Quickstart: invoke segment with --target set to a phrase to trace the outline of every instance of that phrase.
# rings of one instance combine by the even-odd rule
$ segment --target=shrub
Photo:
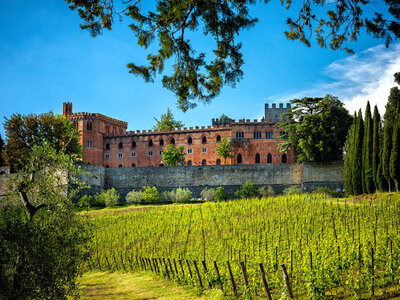
[[[103,193],[99,194],[98,194],[95,196],[96,202],[100,203],[108,207],[114,206],[118,205],[120,197],[117,191],[113,188],[101,192]]]
[[[273,190],[272,186],[268,186],[267,190],[264,185],[263,187],[260,187],[257,191],[258,196],[262,198],[262,197],[267,198],[265,197],[270,197],[274,195],[275,195],[274,188]]]
[[[141,191],[132,190],[132,191],[128,193],[125,199],[126,199],[126,203],[131,204],[131,203],[136,204],[142,203],[143,201],[143,192]]]
[[[321,187],[315,190],[315,193],[320,194],[324,194],[329,195],[333,197],[339,197],[341,196],[341,192],[336,191],[329,188],[325,186]]]
[[[217,187],[215,190],[215,195],[214,197],[215,201],[226,201],[228,198],[227,194],[223,187]]]
[[[165,202],[173,202],[175,198],[175,191],[173,190],[171,191],[165,191],[160,194],[160,201]]]
[[[213,201],[215,197],[215,189],[211,188],[209,188],[205,187],[201,192],[200,194],[202,199],[206,201]]]
[[[288,195],[301,194],[301,190],[300,187],[296,186],[291,186],[289,187],[285,189],[284,188],[283,194]]]
[[[93,206],[94,206],[95,202],[93,196],[83,195],[79,200],[77,204],[79,208],[83,208],[87,209]]]
[[[175,197],[174,202],[182,203],[189,202],[192,198],[192,193],[189,189],[185,188],[187,189],[178,188],[175,192]]]
[[[159,201],[160,197],[159,193],[156,187],[155,186],[151,187],[147,186],[145,186],[142,188],[143,192],[143,201],[146,203],[154,203],[158,201]]]
[[[243,185],[242,185],[240,189],[235,192],[235,196],[237,196],[241,198],[249,198],[257,196],[257,192],[252,183],[248,182],[247,182]]]

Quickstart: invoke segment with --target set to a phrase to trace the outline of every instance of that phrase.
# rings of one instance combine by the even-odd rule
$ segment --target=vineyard
[[[324,195],[304,195],[298,195],[203,204],[199,205],[174,205],[92,213],[88,215],[94,235],[91,259],[87,263],[87,269],[114,270],[147,270],[172,279],[183,284],[190,284],[206,289],[211,287],[223,289],[226,294],[230,295],[278,298],[284,295],[288,297],[324,298],[328,297],[370,297],[374,295],[388,298],[398,295],[400,259],[400,202],[397,195],[371,198],[343,199],[333,199]]]

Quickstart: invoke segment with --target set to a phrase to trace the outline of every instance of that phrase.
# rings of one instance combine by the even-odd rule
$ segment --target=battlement
[[[272,120],[272,122],[281,122],[284,120],[282,116],[283,113],[287,113],[291,107],[291,105],[290,103],[286,103],[285,107],[284,104],[285,103],[279,103],[279,104],[278,108],[276,103],[272,103],[271,108],[267,102],[265,105],[265,119],[268,120]]]

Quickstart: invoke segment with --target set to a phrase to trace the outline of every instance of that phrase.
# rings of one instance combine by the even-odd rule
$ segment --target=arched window
[[[207,162],[204,158],[202,161],[202,166],[208,165],[207,164]]]
[[[109,168],[109,165],[106,165],[105,168]]]
[[[190,144],[192,144],[192,137],[188,137],[187,143]]]
[[[236,138],[244,138],[244,132],[240,131],[237,131],[236,134]]]
[[[192,166],[192,161],[190,159],[187,163],[188,166]]]
[[[221,165],[221,160],[219,159],[216,160],[216,165]]]
[[[237,164],[242,164],[242,155],[239,153],[237,156]]]
[[[131,147],[134,148],[136,147],[136,141],[132,141],[132,143]]]
[[[287,156],[288,155],[284,154],[282,156],[282,163],[287,163]]]
[[[207,143],[207,139],[206,136],[203,136],[202,139],[202,143],[205,144]]]
[[[171,144],[175,145],[175,139],[173,137],[171,140]]]
[[[164,140],[162,139],[160,139],[159,144],[161,146],[165,145],[164,144]]]
[[[132,163],[131,167],[136,167],[136,164],[134,163]]]
[[[163,167],[164,165],[165,164],[160,164],[159,167]]]
[[[273,139],[273,131],[267,131],[266,134],[266,139]]]
[[[123,143],[121,141],[119,144],[119,149],[122,149],[123,147]]]
[[[221,136],[219,134],[216,139],[217,142],[220,142],[221,140]]]
[[[269,153],[267,156],[267,163],[272,163],[272,155]]]
[[[260,163],[260,156],[258,152],[255,157],[255,163],[258,164]]]
[[[148,143],[149,146],[153,146],[153,142],[151,138]]]
[[[122,165],[120,163],[119,168],[122,168]]]
[[[110,148],[110,144],[108,143],[106,143],[105,148],[107,150],[111,149]]]

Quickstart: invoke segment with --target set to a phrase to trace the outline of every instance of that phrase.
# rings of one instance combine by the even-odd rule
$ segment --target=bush
[[[160,194],[160,201],[163,202],[173,202],[175,198],[175,191],[173,190],[169,191],[165,191]]]
[[[235,192],[235,196],[237,196],[243,199],[244,198],[251,198],[257,196],[257,192],[252,183],[248,182],[247,182],[243,185],[242,185],[240,189]]]
[[[132,191],[128,193],[125,199],[127,204],[139,204],[143,202],[143,192],[141,191],[132,190]]]
[[[202,199],[206,201],[213,201],[215,197],[215,194],[216,190],[212,188],[209,188],[205,187],[201,192],[200,194]]]
[[[324,194],[329,195],[333,197],[339,197],[341,196],[341,192],[336,191],[329,188],[325,186],[321,187],[315,190],[315,193],[320,194]]]
[[[95,202],[93,196],[83,195],[79,200],[77,204],[79,208],[84,209],[82,208],[88,209],[93,206],[94,206]]]
[[[257,191],[258,196],[261,198],[271,197],[271,196],[275,195],[275,193],[272,187],[273,186],[268,186],[267,190],[264,185],[263,187],[260,187]]]
[[[223,187],[218,187],[215,189],[215,193],[214,197],[215,201],[226,201],[228,198],[227,194]]]
[[[175,192],[175,197],[174,202],[182,203],[189,202],[192,198],[192,193],[189,189],[185,188],[187,189],[178,188]]]
[[[283,194],[288,195],[301,194],[301,190],[300,187],[296,186],[291,186],[289,187],[285,189],[284,188]]]
[[[119,201],[120,197],[117,191],[113,188],[112,188],[102,192],[101,194],[97,194],[95,197],[97,203],[100,203],[108,207],[115,206],[119,204]]]
[[[144,203],[155,203],[160,200],[160,195],[156,187],[155,186],[151,187],[147,186],[144,186],[142,189],[142,198]]]

